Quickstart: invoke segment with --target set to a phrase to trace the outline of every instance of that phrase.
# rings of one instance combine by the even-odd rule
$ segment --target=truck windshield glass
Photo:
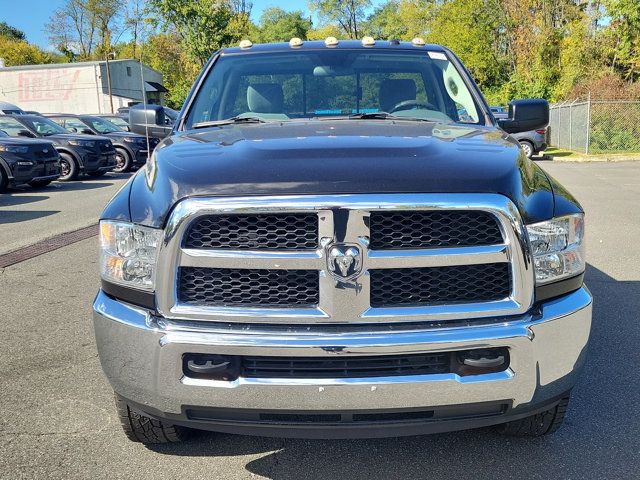
[[[223,55],[212,68],[198,92],[186,122],[186,126],[240,117],[255,117],[268,121],[283,121],[299,119],[338,117],[385,112],[397,117],[444,122],[483,123],[483,117],[461,74],[443,52],[372,51],[360,50],[311,50],[292,53],[263,53]]]

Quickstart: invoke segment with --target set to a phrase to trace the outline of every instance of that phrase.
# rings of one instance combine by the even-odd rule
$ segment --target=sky
[[[66,0],[0,0],[0,21],[4,21],[13,26],[25,32],[28,41],[35,43],[41,47],[50,50],[49,44],[45,30],[45,26],[53,12],[63,4]],[[306,0],[253,0],[252,16],[256,21],[264,9],[273,6],[277,6],[287,10],[301,10],[308,14]],[[380,1],[373,1],[373,5],[381,3]]]

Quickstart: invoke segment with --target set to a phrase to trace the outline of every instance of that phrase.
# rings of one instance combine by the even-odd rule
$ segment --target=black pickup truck
[[[60,158],[52,143],[47,141],[32,139],[15,139],[7,135],[4,131],[0,130],[0,193],[10,186],[26,184],[39,188],[49,184],[60,176]]]
[[[52,142],[60,156],[60,164],[61,174],[59,179],[63,181],[74,180],[82,173],[95,177],[99,177],[114,169],[116,164],[115,151],[112,143],[107,137],[70,133],[52,120],[38,115],[25,115],[0,115],[0,129],[12,137],[27,138],[40,138]]]
[[[109,203],[101,216],[101,287],[93,305],[95,333],[102,367],[116,393],[116,403],[125,433],[131,440],[154,444],[182,440],[193,428],[234,433],[321,438],[399,436],[497,425],[506,434],[538,436],[554,432],[561,424],[584,359],[590,332],[592,297],[584,284],[584,212],[576,200],[555,180],[530,161],[508,133],[536,129],[548,124],[548,103],[538,99],[513,101],[507,118],[497,122],[466,69],[449,49],[421,41],[340,41],[330,37],[325,41],[301,41],[264,45],[249,42],[217,52],[203,69],[170,135],[159,144],[150,160]],[[158,119],[157,107],[131,114],[132,130],[141,132]]]

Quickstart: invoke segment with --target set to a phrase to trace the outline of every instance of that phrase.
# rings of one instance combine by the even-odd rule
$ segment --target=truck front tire
[[[167,424],[164,422],[150,418],[134,410],[119,396],[115,395],[115,400],[118,416],[125,435],[132,441],[147,444],[158,444],[175,443],[185,440],[191,432],[188,428]]]
[[[538,437],[551,434],[558,430],[562,424],[571,397],[567,396],[562,398],[558,404],[552,408],[534,415],[510,422],[500,426],[499,431],[506,435],[524,437]]]

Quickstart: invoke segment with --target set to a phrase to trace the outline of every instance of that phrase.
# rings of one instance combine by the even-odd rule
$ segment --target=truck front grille
[[[371,281],[371,307],[377,307],[441,305],[481,301],[485,302],[500,300],[508,297],[511,290],[511,279],[508,263],[494,263],[492,264],[452,266],[446,267],[390,269],[376,269],[370,271]]]
[[[156,300],[160,314],[175,320],[205,320],[230,323],[313,324],[440,322],[488,318],[525,313],[532,305],[534,277],[527,251],[525,231],[516,206],[506,197],[495,194],[385,194],[381,195],[290,196],[223,198],[195,198],[184,200],[177,205],[167,223],[167,231],[158,263]]]
[[[317,305],[319,297],[318,272],[311,270],[292,270],[226,269],[191,267],[181,267],[179,275],[179,289],[178,294],[180,301],[191,304],[218,306],[242,306],[246,307],[261,306],[296,307]]]
[[[495,216],[483,211],[435,211],[386,211],[372,212],[370,218],[370,227],[371,233],[370,248],[375,250],[419,248],[440,248],[461,246],[489,245],[502,243],[503,239]]]
[[[298,250],[318,248],[318,218],[315,213],[310,214],[262,214],[232,215],[210,215],[202,217],[191,225],[185,238],[185,247],[190,248],[233,249]]]

